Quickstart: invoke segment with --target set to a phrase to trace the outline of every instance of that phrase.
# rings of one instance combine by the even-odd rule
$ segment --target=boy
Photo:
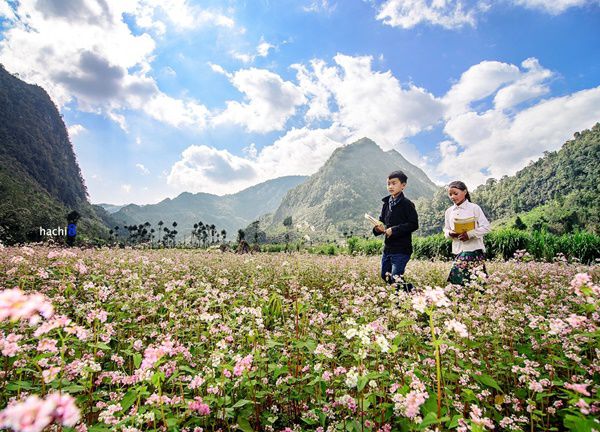
[[[418,216],[414,205],[403,193],[407,183],[407,176],[401,171],[395,171],[388,175],[387,186],[390,195],[382,199],[383,203],[381,214],[379,220],[385,225],[378,225],[373,228],[374,235],[385,234],[384,247],[381,264],[381,277],[389,284],[401,282],[402,288],[406,291],[412,290],[412,285],[402,282],[402,276],[412,253],[412,241],[411,234],[418,229]]]

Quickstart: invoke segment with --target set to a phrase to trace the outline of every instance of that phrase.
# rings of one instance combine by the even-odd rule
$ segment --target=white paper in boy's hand
[[[368,220],[375,226],[380,225],[384,225],[383,222],[382,222],[377,219],[376,219],[367,213],[365,213],[364,218]]]

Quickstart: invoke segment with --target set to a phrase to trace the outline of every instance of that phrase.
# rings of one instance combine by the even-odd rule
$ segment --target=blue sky
[[[10,71],[45,88],[63,113],[92,203],[154,203],[185,191],[227,194],[280,175],[314,174],[336,148],[368,135],[385,150],[396,149],[440,184],[460,178],[473,188],[491,176],[511,175],[547,150],[556,150],[576,131],[590,127],[600,119],[600,3],[596,0],[502,0],[498,1],[404,0],[191,1],[179,0],[38,0],[0,1],[0,62]]]

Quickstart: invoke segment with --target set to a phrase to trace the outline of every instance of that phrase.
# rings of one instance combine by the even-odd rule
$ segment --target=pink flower
[[[245,370],[249,370],[251,366],[253,359],[253,358],[252,354],[250,354],[245,357],[237,361],[236,365],[234,367],[234,375],[237,376],[241,376]]]
[[[41,399],[36,395],[31,395],[23,402],[15,404],[4,409],[0,414],[0,427],[11,428],[18,432],[40,432],[53,421],[53,407]]]
[[[17,342],[24,336],[10,333],[5,339],[1,333],[0,336],[0,351],[3,356],[10,357],[14,357],[21,349]]]
[[[566,388],[577,392],[584,395],[585,396],[591,396],[588,390],[587,389],[588,384],[580,384],[574,383],[576,384],[569,383],[565,383],[564,386]]]
[[[191,389],[195,389],[201,387],[204,382],[205,382],[204,378],[200,375],[196,375],[191,381],[189,385],[190,390]]]
[[[16,432],[40,432],[54,421],[70,427],[74,426],[80,420],[80,413],[71,396],[58,393],[51,393],[45,400],[36,395],[29,396],[25,401],[14,404],[5,408],[0,414],[0,427],[11,428]]]
[[[38,345],[37,350],[41,352],[46,352],[57,353],[58,351],[57,345],[57,341],[53,339],[43,339],[38,342]]]
[[[208,404],[204,403],[201,397],[197,397],[193,400],[195,401],[190,402],[188,406],[190,410],[198,412],[201,415],[209,415],[210,413],[210,408]]]
[[[65,426],[72,427],[80,420],[80,412],[76,405],[73,397],[67,394],[55,393],[51,393],[45,401],[55,404],[55,419]]]
[[[42,372],[42,376],[45,383],[49,383],[53,381],[56,377],[62,368],[58,367],[52,367],[48,369],[47,369]]]
[[[580,410],[582,414],[587,415],[590,413],[590,406],[587,402],[582,399],[579,399],[577,403],[575,404]]]
[[[0,291],[0,322],[8,319],[15,321],[23,319],[28,319],[31,325],[38,323],[41,317],[48,318],[53,315],[53,308],[51,303],[43,295],[38,293],[30,294],[26,294],[18,288]]]

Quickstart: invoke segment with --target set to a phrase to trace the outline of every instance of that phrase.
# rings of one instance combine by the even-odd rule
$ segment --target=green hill
[[[430,198],[436,190],[436,186],[421,169],[411,164],[395,150],[385,152],[374,142],[366,137],[355,143],[336,149],[324,165],[304,183],[289,191],[274,214],[263,219],[262,226],[267,226],[267,232],[274,236],[283,230],[283,221],[290,216],[297,231],[305,231],[310,236],[313,232],[323,237],[338,237],[345,232],[358,234],[370,231],[369,223],[362,217],[366,211],[378,217],[381,207],[381,198],[387,195],[386,180],[388,174],[395,170],[402,170],[408,175],[408,185],[405,191],[406,196],[413,200],[423,197]]]
[[[543,157],[525,167],[513,176],[506,176],[499,180],[489,178],[486,184],[478,187],[472,194],[473,201],[480,205],[494,226],[514,226],[518,215],[522,224],[517,223],[522,229],[543,230],[558,234],[567,233],[580,229],[600,233],[600,122],[590,129],[576,133],[573,139],[566,142],[559,151],[545,152]],[[422,200],[416,204],[422,223],[421,234],[430,234],[442,231],[444,211],[450,204],[444,189],[440,189],[432,200]]]
[[[67,224],[66,215],[75,209],[82,217],[78,223],[78,236],[92,238],[103,234],[107,231],[87,200],[87,192],[62,117],[46,92],[39,86],[27,84],[9,73],[0,64],[0,241],[9,244],[21,242],[42,240],[40,229],[64,228]]]

